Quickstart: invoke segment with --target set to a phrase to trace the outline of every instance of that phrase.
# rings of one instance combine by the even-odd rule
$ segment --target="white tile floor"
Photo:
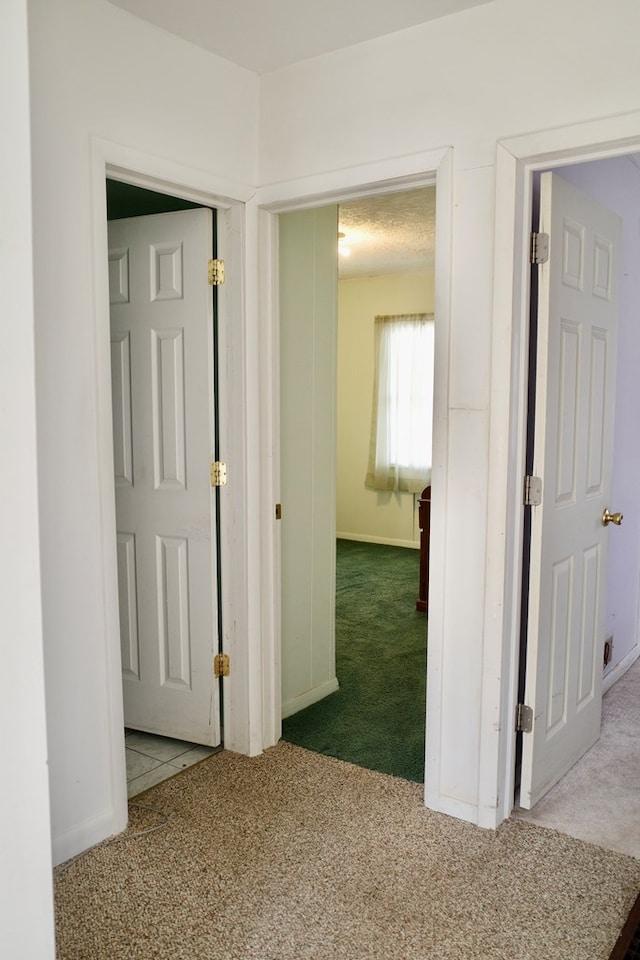
[[[131,798],[216,752],[221,748],[203,746],[146,733],[127,729],[125,733],[128,796]]]

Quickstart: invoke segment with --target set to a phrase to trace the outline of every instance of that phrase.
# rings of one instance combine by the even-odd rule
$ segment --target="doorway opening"
[[[618,336],[615,364],[615,414],[611,456],[612,478],[607,507],[624,514],[624,524],[608,535],[608,569],[606,577],[606,608],[595,654],[605,693],[630,669],[639,654],[640,553],[638,549],[638,519],[634,512],[635,484],[640,457],[633,412],[637,395],[637,358],[640,345],[635,318],[640,297],[640,271],[637,266],[640,250],[638,234],[640,172],[636,155],[554,167],[554,173],[591,200],[618,215],[621,227],[620,261],[617,271],[619,287]],[[628,769],[618,754],[621,742],[632,743],[639,732],[637,719],[626,731],[615,724],[619,719],[614,704],[630,681],[628,677],[618,690],[611,690],[603,712],[602,739],[528,812],[516,811],[518,815],[594,842],[636,855],[640,845],[640,836],[634,839],[636,847],[629,848],[638,814],[634,810],[629,825],[613,831],[604,811],[615,802],[616,820],[634,799],[628,795]],[[628,755],[629,766],[640,763],[640,757]],[[539,177],[537,173],[534,177],[534,208]],[[526,577],[522,609],[526,612]],[[604,788],[604,794],[597,788],[600,781]],[[531,736],[521,732],[519,739]],[[526,652],[521,652],[521,665]],[[608,657],[605,663],[605,643]]]
[[[372,431],[376,317],[405,334],[425,337],[424,356],[413,356],[416,380],[429,396],[429,409],[418,418],[430,451],[432,414],[435,215],[435,186],[363,197],[328,207],[280,216],[282,511],[282,687],[284,739],[377,770],[423,783],[426,682],[426,614],[416,609],[420,591],[420,543],[419,500],[430,479],[430,460],[410,482],[366,483]],[[307,343],[301,326],[308,324]]]
[[[220,586],[219,491],[203,479],[210,464],[218,459],[217,292],[205,280],[206,260],[216,257],[216,211],[194,202],[107,178],[112,390],[120,635],[122,656],[128,793],[131,797],[222,748],[221,689],[210,668],[221,634]]]

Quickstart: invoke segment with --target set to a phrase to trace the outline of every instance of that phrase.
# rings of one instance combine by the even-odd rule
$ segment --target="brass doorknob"
[[[608,508],[605,508],[602,517],[602,524],[605,526],[611,523],[617,526],[621,525],[623,521],[623,514],[618,512],[611,514]]]

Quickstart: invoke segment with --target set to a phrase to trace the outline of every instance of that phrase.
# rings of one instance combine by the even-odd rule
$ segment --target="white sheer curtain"
[[[365,485],[376,490],[400,490],[418,493],[431,482],[434,324],[432,314],[376,316],[374,329],[375,361],[372,422],[368,469]]]

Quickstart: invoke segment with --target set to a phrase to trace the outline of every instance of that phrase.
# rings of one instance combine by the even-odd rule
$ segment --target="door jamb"
[[[522,484],[524,473],[527,406],[527,376],[529,305],[529,243],[533,173],[578,162],[623,156],[640,150],[640,111],[601,120],[559,128],[501,141],[497,146],[496,169],[496,211],[491,408],[489,461],[490,465],[487,558],[503,568],[490,582],[486,600],[485,649],[496,651],[494,666],[502,680],[500,724],[507,734],[502,740],[498,762],[499,821],[510,816],[514,806],[515,756],[516,737],[514,720],[517,701],[523,531]]]
[[[245,638],[250,635],[250,620],[253,609],[246,571],[250,561],[245,508],[251,476],[258,472],[257,454],[251,446],[249,422],[252,406],[247,402],[246,355],[247,345],[244,277],[242,273],[245,239],[244,205],[253,189],[97,138],[91,138],[92,227],[94,307],[93,340],[96,419],[99,425],[95,451],[100,499],[100,537],[103,551],[102,582],[106,723],[110,748],[110,801],[114,830],[122,829],[127,820],[127,791],[125,778],[122,693],[113,476],[113,440],[109,340],[108,253],[105,178],[109,177],[217,208],[218,256],[227,260],[227,281],[218,296],[220,445],[233,473],[233,481],[222,492],[218,522],[221,540],[221,584],[219,598],[223,615],[223,644],[234,666],[231,676],[224,679],[223,718],[226,747],[241,753],[257,752],[251,738],[255,708],[248,682],[251,651]]]
[[[436,184],[436,234],[435,311],[438,321],[435,355],[433,457],[432,488],[439,507],[434,513],[431,531],[431,549],[436,557],[444,554],[446,511],[446,475],[450,305],[451,247],[453,206],[453,149],[444,149],[261,188],[252,203],[257,232],[260,263],[258,286],[260,293],[260,348],[262,395],[261,433],[265,446],[263,463],[270,466],[262,475],[263,517],[273,518],[273,504],[280,501],[279,448],[279,406],[278,214],[285,212],[343,202],[354,198]],[[262,541],[263,597],[263,708],[265,746],[275,744],[281,735],[280,554],[280,531],[276,522],[265,523]],[[425,803],[439,809],[440,715],[442,669],[444,581],[443,564],[434,564],[430,590],[429,653],[427,671],[427,728],[426,761],[430,774],[425,780]]]

